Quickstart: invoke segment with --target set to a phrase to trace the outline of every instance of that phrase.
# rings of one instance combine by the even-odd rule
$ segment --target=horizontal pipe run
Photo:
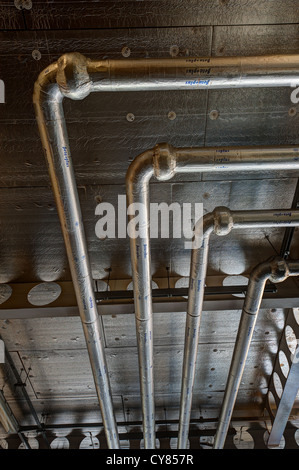
[[[251,57],[210,57],[143,59],[111,60],[92,60],[87,58],[79,53],[74,52],[65,54],[59,58],[57,62],[42,72],[40,79],[47,75],[52,66],[56,68],[57,82],[63,95],[72,99],[78,100],[83,99],[92,92],[108,92],[182,90],[192,90],[267,87],[294,87],[298,81],[299,55],[279,55]]]
[[[215,89],[266,87],[279,87],[294,86],[298,80],[299,56],[295,55],[278,56],[244,57],[205,57],[156,59],[110,60],[95,61],[87,59],[83,60],[81,55],[81,64],[85,66],[87,76],[93,76],[89,84],[89,92],[110,91],[158,91],[162,90]],[[68,62],[67,54],[64,61]]]
[[[245,229],[265,227],[286,226],[291,226],[295,227],[299,226],[299,210],[245,211],[231,211],[227,208],[223,207],[218,207],[211,213],[207,214],[203,217],[203,221],[199,221],[196,225],[195,230],[195,240],[199,238],[200,242],[195,243],[198,248],[192,250],[191,260],[185,335],[184,357],[183,361],[181,395],[179,436],[178,439],[178,448],[182,449],[186,448],[188,436],[192,402],[193,389],[196,367],[200,324],[203,307],[204,290],[207,268],[207,262],[209,251],[209,240],[212,233],[222,236],[227,235],[233,229]]]
[[[170,148],[168,152],[172,155],[175,162],[175,173],[190,173],[191,171],[200,172],[239,172],[275,170],[280,170],[285,171],[289,169],[298,169],[299,155],[299,147],[293,146],[283,146],[279,147],[229,147],[177,149]]]
[[[299,261],[291,261],[287,262],[281,258],[276,258],[270,262],[268,261],[259,265],[252,271],[241,317],[232,359],[227,381],[225,392],[217,430],[214,441],[214,449],[222,449],[224,445],[239,388],[246,362],[257,318],[266,282],[269,278],[273,282],[282,282],[290,276],[299,276]]]

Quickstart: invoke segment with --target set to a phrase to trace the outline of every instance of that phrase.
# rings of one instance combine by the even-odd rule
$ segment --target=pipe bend
[[[170,179],[174,176],[176,167],[176,157],[175,150],[170,144],[166,143],[160,143],[155,146],[154,151],[153,163],[154,167],[154,174],[158,181],[166,181]]]
[[[81,100],[88,96],[92,90],[92,81],[89,76],[88,69],[89,60],[84,56],[76,51],[72,53],[66,53],[59,58],[57,62],[57,82],[61,91],[64,96],[74,100]]]
[[[154,174],[154,164],[153,166],[154,149],[150,149],[138,155],[131,163],[127,171],[126,178],[127,196],[128,194],[129,203],[135,202],[131,198],[133,197],[134,199],[140,195],[140,191],[144,188],[144,184],[146,184]]]
[[[214,233],[218,235],[219,236],[224,236],[230,233],[233,227],[234,222],[233,220],[233,216],[231,212],[228,208],[223,206],[219,206],[214,209],[212,213],[213,214],[214,224]]]
[[[50,114],[48,108],[54,104],[59,104],[63,101],[63,96],[58,85],[56,80],[57,76],[58,66],[57,62],[55,62],[41,72],[38,77],[34,85],[33,98],[33,103],[38,118],[41,118],[40,112],[42,112],[45,118],[51,120],[55,119],[55,115],[50,117]]]
[[[232,213],[228,208],[223,206],[220,206],[215,208],[212,212],[206,214],[200,219],[196,223],[194,231],[195,237],[197,238],[201,236],[204,238],[209,235],[213,232],[220,236],[227,235],[232,230],[233,226],[233,217]]]
[[[250,282],[254,282],[256,283],[263,282],[268,279],[272,282],[275,283],[283,282],[290,274],[288,264],[285,260],[279,257],[273,257],[256,266],[251,273],[250,278]]]
[[[271,266],[271,273],[269,279],[272,283],[277,283],[285,281],[290,274],[290,270],[288,264],[284,259],[277,257],[272,261]]]

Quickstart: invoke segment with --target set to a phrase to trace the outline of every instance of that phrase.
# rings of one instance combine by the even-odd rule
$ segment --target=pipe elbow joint
[[[92,88],[92,82],[89,75],[87,67],[88,63],[88,59],[80,53],[75,52],[73,53],[66,53],[59,58],[57,62],[58,68],[56,78],[58,84],[61,92],[64,96],[74,100],[81,100],[88,96]]]
[[[274,283],[284,282],[290,274],[290,271],[287,262],[283,259],[279,257],[272,257],[266,261],[256,266],[252,272],[250,277],[255,283],[264,282],[267,280]]]
[[[170,179],[174,176],[176,167],[176,160],[174,148],[170,145],[166,143],[156,145],[154,149],[153,164],[155,177],[160,181],[166,181]]]
[[[285,260],[281,258],[274,258],[272,262],[270,264],[271,269],[271,273],[269,279],[272,283],[277,283],[285,281],[290,274],[289,266]]]
[[[223,206],[220,206],[215,208],[213,212],[214,222],[214,233],[215,233],[220,236],[224,236],[230,233],[233,227],[233,217],[231,212],[228,208]]]

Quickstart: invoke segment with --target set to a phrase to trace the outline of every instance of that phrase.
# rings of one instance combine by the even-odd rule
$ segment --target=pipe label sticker
[[[186,63],[196,64],[199,63],[210,63],[211,59],[209,58],[188,58],[190,59],[186,59]]]
[[[4,104],[5,102],[5,86],[3,80],[0,80],[0,104]]]
[[[66,147],[65,146],[63,147],[62,148],[64,156],[64,160],[65,160],[66,167],[69,167],[70,162],[68,152]]]
[[[209,75],[211,71],[211,69],[209,68],[200,68],[196,67],[194,68],[190,68],[186,69],[186,74],[189,75]]]
[[[211,80],[188,80],[184,83],[187,85],[207,85],[205,86],[209,85],[210,81]]]

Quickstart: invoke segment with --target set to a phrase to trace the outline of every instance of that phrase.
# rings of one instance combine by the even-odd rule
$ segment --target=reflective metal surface
[[[231,88],[292,86],[297,76],[297,66],[298,56],[230,57],[223,58],[159,59],[116,61],[93,61],[78,53],[66,53],[40,74],[36,83],[33,97],[40,134],[46,154],[55,197],[78,301],[84,326],[88,315],[92,317],[95,299],[88,283],[91,273],[89,266],[84,233],[81,227],[81,214],[78,195],[74,183],[74,175],[62,105],[62,96],[76,100],[82,100],[92,92],[162,90],[182,90],[191,86],[198,89],[213,88]],[[160,144],[151,152],[146,153],[134,160],[127,173],[127,187],[128,205],[141,203],[146,210],[141,216],[141,227],[147,231],[138,246],[131,235],[131,257],[135,290],[136,325],[139,348],[139,360],[141,391],[144,419],[145,448],[155,448],[154,417],[154,399],[151,294],[149,231],[149,190],[148,183],[152,172],[159,181],[166,181],[172,178],[176,172],[201,172],[207,167],[215,171],[242,169],[246,171],[257,168],[256,157],[259,153],[263,154],[261,169],[297,169],[296,148],[273,150],[222,150],[228,152],[223,160],[222,151],[218,149],[200,152],[189,148],[177,151],[167,144]],[[109,438],[110,446],[117,447],[116,436],[116,425],[109,422],[109,415],[113,414],[109,388],[109,380],[106,376],[106,382],[99,380],[99,388],[103,390],[99,395],[102,411],[111,433]],[[91,353],[92,364],[101,357],[103,365],[100,377],[106,374],[103,346],[99,336],[98,352]],[[68,203],[62,209],[64,192],[67,196],[69,188],[71,196]],[[86,337],[92,336],[90,331],[85,330]],[[73,217],[70,225],[67,217]],[[207,68],[198,68],[204,63]],[[97,375],[94,368],[95,380],[98,380]],[[86,286],[80,289],[80,282]],[[104,406],[108,409],[105,415]],[[77,235],[80,243],[76,243]],[[88,308],[90,301],[93,306]],[[286,158],[280,158],[286,153]],[[55,157],[58,161],[55,166]]]
[[[150,252],[149,217],[149,187],[148,182],[153,173],[158,180],[163,182],[172,179],[176,172],[182,173],[224,171],[258,171],[292,168],[296,170],[298,166],[297,148],[287,148],[189,148],[177,149],[167,144],[158,144],[155,148],[139,155],[130,166],[127,175],[127,186],[128,206],[141,202],[143,210],[139,209],[140,229],[143,229],[144,235],[137,237],[131,237],[131,254],[135,293],[137,331],[139,339],[139,349],[141,385],[146,439],[145,443],[148,448],[154,448],[154,395],[152,348],[152,307],[150,266],[151,262]],[[214,210],[213,225],[208,223],[202,229],[202,222],[195,232],[194,240],[197,248],[193,249],[190,272],[189,303],[186,330],[186,343],[183,373],[181,412],[178,447],[186,448],[189,427],[188,423],[191,411],[193,381],[199,331],[200,312],[203,299],[203,288],[207,269],[208,235],[213,226],[216,234],[225,235],[229,233],[234,224],[232,215],[229,210],[220,207]],[[290,215],[283,210],[265,215],[262,226],[276,225],[282,214],[284,220],[279,220],[277,224],[289,225]],[[236,217],[236,227],[252,228],[259,225],[259,216],[256,221],[254,216],[247,222],[246,217],[239,214]],[[139,336],[140,326],[140,316],[145,318],[142,324],[144,334]]]
[[[299,222],[298,213],[281,211],[233,212],[224,207],[216,207],[213,212],[205,215],[202,222],[196,224],[195,231],[194,242],[197,242],[196,248],[192,250],[191,261],[187,313],[185,331],[185,343],[184,358],[182,374],[182,386],[181,399],[180,422],[178,444],[178,448],[186,448],[189,428],[189,421],[191,412],[192,400],[192,395],[197,354],[197,350],[200,334],[200,324],[204,293],[204,287],[206,283],[206,276],[209,253],[209,242],[212,231],[220,237],[228,235],[233,228],[247,228],[276,225],[282,225],[287,227],[290,225],[298,226]],[[254,302],[255,296],[252,294],[252,302]],[[247,292],[245,299],[251,294]],[[256,301],[261,300],[256,296]],[[212,251],[210,256],[213,256]]]
[[[260,56],[276,54],[298,54],[298,2],[291,0],[232,2],[218,1],[160,2],[147,0],[139,2],[97,2],[61,2],[59,7],[54,3],[33,2],[32,9],[18,10],[12,2],[2,2],[0,8],[0,79],[5,82],[6,100],[0,107],[0,283],[13,283],[13,292],[8,302],[0,305],[1,332],[32,400],[41,422],[51,425],[99,423],[100,417],[98,400],[86,383],[92,387],[92,373],[87,377],[89,364],[78,309],[71,301],[40,307],[19,304],[26,295],[21,291],[22,283],[71,282],[71,276],[57,212],[32,105],[33,85],[39,73],[65,53],[77,51],[93,60],[130,60],[152,58],[188,59],[193,57]],[[125,176],[130,163],[136,156],[160,142],[168,142],[174,147],[233,146],[298,146],[298,104],[290,99],[296,87],[288,87],[262,88],[90,93],[83,101],[64,100],[64,108],[93,280],[108,281],[110,290],[124,290],[132,280],[129,240],[99,240],[95,234],[95,208],[100,200],[116,204],[118,194],[125,194]],[[216,206],[224,205],[234,210],[261,210],[291,207],[299,173],[294,170],[259,173],[225,172],[178,174],[169,182],[150,182],[150,200],[156,202],[204,202],[204,213],[211,212]],[[194,399],[191,412],[192,419],[211,418],[213,423],[192,422],[191,447],[211,448],[225,386],[224,370],[228,370],[244,298],[231,297],[205,299],[199,348],[200,376],[196,376]],[[265,295],[257,323],[249,356],[251,371],[244,373],[234,411],[233,420],[241,416],[263,421],[245,425],[232,421],[232,430],[248,429],[257,449],[265,446],[264,406],[286,314],[285,307],[296,307],[296,278],[277,285],[279,296]],[[133,305],[102,305],[102,322],[117,423],[127,423],[137,419],[136,427],[120,427],[120,433],[138,428],[138,439],[142,438],[142,418]],[[168,422],[168,435],[175,439],[178,434],[180,391],[180,369],[182,364],[186,299],[181,303],[154,302],[154,355],[159,387],[155,395],[156,431],[159,439]],[[212,234],[210,242],[213,255],[208,264],[208,286],[220,286],[226,276],[243,275],[247,278],[256,264],[280,252],[285,228],[265,228],[246,231],[236,230],[223,239]],[[190,251],[184,249],[183,240],[158,240],[151,243],[152,275],[159,288],[167,288],[169,273],[171,288],[180,277],[189,277]],[[16,417],[22,424],[35,425],[9,367],[1,365],[0,386]],[[294,231],[290,257],[299,258],[298,229]],[[288,425],[285,435],[286,446],[295,441],[295,430]],[[292,423],[298,427],[298,401],[294,402]],[[98,427],[100,448],[106,445],[102,427]],[[19,447],[21,440],[17,437],[9,441],[9,447]],[[159,445],[171,446],[165,435]],[[75,433],[65,430],[71,443]],[[52,428],[52,441],[60,431]],[[229,433],[226,445],[234,445]],[[166,373],[171,364],[175,373]],[[0,437],[8,437],[0,427]],[[37,436],[40,447],[44,440]]]
[[[257,316],[258,315],[264,287],[268,278],[275,282],[282,282],[289,276],[299,276],[299,261],[291,261],[287,262],[278,257],[273,260],[258,265],[251,275],[249,281],[249,287],[245,299],[241,318],[231,364],[229,372],[222,406],[214,444],[214,449],[220,449],[224,447],[226,435],[240,384],[253,334]]]
[[[110,385],[104,349],[102,326],[98,316],[88,253],[74,171],[70,151],[62,104],[63,97],[60,90],[64,84],[64,80],[62,76],[60,89],[56,83],[60,70],[58,66],[54,64],[40,74],[34,86],[33,101],[42,144],[46,155],[52,187],[59,216],[75,292],[76,296],[92,370],[109,448],[119,449],[119,443],[117,427],[114,415]],[[76,76],[78,88],[81,84],[81,76]]]

